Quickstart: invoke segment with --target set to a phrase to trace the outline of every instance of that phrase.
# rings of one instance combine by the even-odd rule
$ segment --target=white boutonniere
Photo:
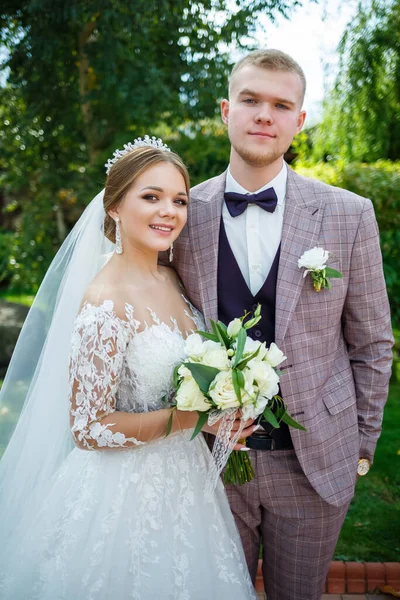
[[[330,257],[330,253],[322,248],[318,247],[314,247],[314,248],[303,253],[303,254],[298,261],[298,268],[305,268],[303,276],[304,278],[310,272],[314,288],[315,291],[320,292],[323,288],[330,289],[331,285],[329,279],[334,278],[342,278],[342,273],[327,266],[327,263]]]

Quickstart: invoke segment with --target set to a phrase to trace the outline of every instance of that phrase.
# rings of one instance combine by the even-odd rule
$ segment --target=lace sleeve
[[[70,360],[70,415],[71,431],[76,444],[82,448],[87,449],[131,447],[133,445],[140,445],[144,443],[133,437],[126,437],[124,433],[111,429],[116,423],[101,423],[105,418],[115,412],[115,397],[120,381],[128,342],[133,329],[129,322],[118,318],[113,309],[113,301],[106,301],[100,306],[85,304],[76,320],[72,336]]]

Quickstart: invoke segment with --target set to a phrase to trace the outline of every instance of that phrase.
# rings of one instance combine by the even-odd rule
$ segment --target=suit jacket
[[[391,370],[391,348],[393,343],[389,306],[383,274],[377,225],[371,201],[344,190],[302,177],[289,168],[276,295],[276,343],[288,358],[282,366],[291,365],[281,377],[281,390],[289,412],[307,428],[307,432],[291,429],[294,447],[302,468],[315,490],[329,503],[340,506],[353,496],[358,457],[366,457],[372,461],[381,426]],[[174,246],[174,266],[182,280],[189,298],[207,319],[217,319],[217,273],[219,232],[226,177],[225,173],[192,188],[187,224]],[[334,255],[328,265],[342,272],[344,279],[331,279],[332,289],[314,292],[310,275],[303,277],[304,270],[298,268],[297,262],[302,253],[316,246],[322,247]]]

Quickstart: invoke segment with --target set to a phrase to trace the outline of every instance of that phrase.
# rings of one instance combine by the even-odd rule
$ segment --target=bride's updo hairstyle
[[[186,167],[178,155],[171,151],[166,151],[148,146],[143,146],[134,149],[117,160],[110,169],[106,182],[103,203],[106,215],[104,221],[104,235],[115,244],[115,221],[108,215],[109,211],[115,209],[123,199],[130,188],[134,183],[137,177],[141,175],[146,169],[159,163],[165,162],[173,164],[183,176],[185,182],[186,192],[189,197],[190,184],[189,175]]]

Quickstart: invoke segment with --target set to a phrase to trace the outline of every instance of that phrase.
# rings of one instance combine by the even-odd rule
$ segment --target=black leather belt
[[[247,447],[257,450],[276,450],[293,449],[293,443],[284,442],[279,439],[276,440],[269,437],[259,436],[254,435],[247,438],[246,443]]]

